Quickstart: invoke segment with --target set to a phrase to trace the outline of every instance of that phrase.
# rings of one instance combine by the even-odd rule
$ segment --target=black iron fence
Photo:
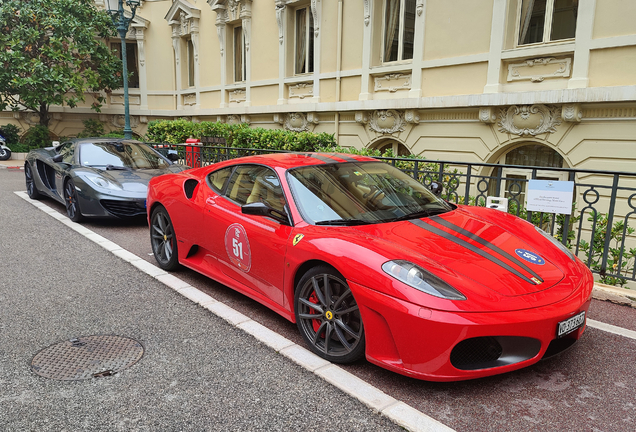
[[[540,227],[554,236],[584,261],[600,278],[600,282],[622,286],[636,281],[636,236],[632,235],[636,226],[636,173],[558,168],[534,167],[495,164],[380,157],[384,161],[397,167],[425,185],[430,186],[432,182],[440,182],[444,186],[443,197],[452,203],[485,206],[489,197],[504,198],[503,202],[507,201],[507,211],[525,219]],[[533,212],[526,209],[526,197],[529,180],[566,180],[574,183],[574,196],[571,214],[558,214]],[[177,153],[181,163],[193,167],[199,167],[243,156],[281,152],[267,149],[251,149],[204,145],[181,144],[177,145],[154,144],[155,148],[165,154],[169,151]]]

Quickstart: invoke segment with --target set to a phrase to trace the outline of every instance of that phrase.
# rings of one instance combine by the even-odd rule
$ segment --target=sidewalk
[[[10,160],[0,161],[0,169],[23,169],[24,165],[24,160],[17,159],[13,158],[13,154]]]

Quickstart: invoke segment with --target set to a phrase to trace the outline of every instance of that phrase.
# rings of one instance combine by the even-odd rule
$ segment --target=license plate
[[[585,321],[585,311],[584,311],[566,320],[559,322],[557,326],[557,338],[562,337],[578,329],[584,325]]]

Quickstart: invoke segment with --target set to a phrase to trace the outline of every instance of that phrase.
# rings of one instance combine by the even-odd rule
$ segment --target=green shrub
[[[48,147],[52,145],[52,141],[50,137],[49,130],[46,126],[38,125],[33,127],[32,127],[23,135],[22,139],[22,143],[30,150],[39,148]]]
[[[13,145],[19,145],[20,137],[19,135],[20,129],[18,126],[12,124],[8,124],[0,128],[2,134],[5,138],[6,144],[12,151],[19,151],[17,150],[13,150]]]
[[[102,122],[98,120],[94,119],[87,119],[82,122],[84,126],[84,130],[76,135],[78,138],[95,137],[100,137],[104,135],[104,126]]]

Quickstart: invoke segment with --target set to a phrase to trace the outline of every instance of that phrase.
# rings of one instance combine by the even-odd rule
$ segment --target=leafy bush
[[[636,231],[633,227],[625,226],[624,221],[616,221],[611,228],[609,250],[608,248],[607,270],[616,275],[631,275],[634,268],[636,257],[636,248],[632,248],[625,252],[625,238]],[[608,219],[606,214],[599,214],[596,223],[591,244],[584,240],[580,240],[580,248],[586,255],[586,263],[591,258],[590,265],[591,269],[601,275],[600,281],[605,284],[619,286],[623,287],[627,283],[627,279],[619,277],[601,274],[603,254],[608,225]],[[593,222],[595,216],[589,216],[588,221]]]
[[[39,148],[48,147],[52,145],[52,141],[50,137],[49,130],[46,126],[38,125],[31,128],[23,135],[22,139],[22,143],[30,150]]]
[[[6,141],[6,145],[10,147],[13,151],[12,145],[19,144],[20,136],[19,137],[20,128],[17,126],[12,124],[8,124],[3,126],[0,130]]]
[[[87,119],[82,122],[84,126],[84,130],[76,135],[78,138],[95,137],[100,137],[104,135],[104,126],[102,122],[98,120],[94,119]]]
[[[227,147],[298,151],[315,151],[319,148],[327,148],[332,149],[336,146],[333,135],[325,133],[298,132],[276,129],[252,128],[246,124],[230,124],[214,122],[206,122],[196,123],[183,119],[177,120],[163,120],[151,121],[148,126],[148,131],[146,137],[147,141],[173,144],[184,143],[188,138],[221,137],[225,139]]]

